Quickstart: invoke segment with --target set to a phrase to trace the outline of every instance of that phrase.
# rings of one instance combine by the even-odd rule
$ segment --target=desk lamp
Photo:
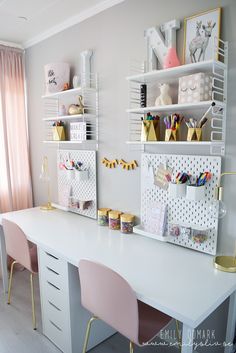
[[[43,159],[40,176],[40,179],[47,184],[47,193],[48,199],[47,204],[40,207],[41,210],[50,211],[56,209],[52,206],[51,202],[51,198],[50,183],[50,179],[48,165],[48,159],[45,155],[43,158]]]
[[[225,172],[220,175],[220,176],[217,187],[216,186],[215,201],[216,201],[212,207],[215,214],[219,218],[223,218],[226,214],[226,207],[223,201],[223,186],[221,185],[221,181],[223,176],[232,175],[236,175],[236,172]],[[216,256],[214,260],[214,264],[216,269],[226,272],[235,272],[236,274],[236,254],[235,252],[234,256],[226,256],[224,255],[220,256]]]

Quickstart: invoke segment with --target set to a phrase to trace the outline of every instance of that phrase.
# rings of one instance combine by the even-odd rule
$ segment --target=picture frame
[[[185,18],[184,21],[184,36],[183,59],[183,63],[186,64],[214,59],[218,60],[218,53],[216,57],[214,54],[214,37],[220,38],[221,24],[221,7],[213,9]]]

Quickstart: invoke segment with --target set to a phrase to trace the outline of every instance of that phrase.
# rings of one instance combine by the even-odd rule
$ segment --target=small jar
[[[121,217],[121,232],[126,234],[130,234],[133,233],[134,219],[135,217],[133,215],[129,214],[122,214]]]
[[[108,226],[108,214],[110,210],[111,212],[111,209],[107,208],[100,208],[98,211],[98,224],[101,226]]]
[[[109,214],[109,228],[113,230],[119,230],[120,228],[120,215],[123,213],[119,211],[110,211]]]

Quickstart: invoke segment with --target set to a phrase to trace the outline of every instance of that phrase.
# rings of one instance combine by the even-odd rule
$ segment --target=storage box
[[[178,102],[179,104],[190,103],[195,103],[203,101],[207,101],[212,100],[212,78],[209,74],[203,73],[198,73],[196,74],[190,75],[179,78]]]
[[[87,130],[87,126],[86,122],[71,122],[70,125],[70,140],[73,141],[85,141],[87,138],[87,133],[86,135]]]

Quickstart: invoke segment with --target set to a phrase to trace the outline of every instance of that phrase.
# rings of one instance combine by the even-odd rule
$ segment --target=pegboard
[[[176,237],[168,236],[168,242],[210,254],[215,255],[217,246],[218,224],[218,219],[213,217],[208,208],[214,199],[216,185],[221,172],[221,157],[207,156],[176,155],[150,154],[142,153],[141,166],[141,222],[145,225],[147,218],[147,205],[154,201],[167,204],[167,224],[174,224],[185,225],[197,229],[204,229],[208,230],[208,237],[206,241],[201,244],[194,243],[192,239],[182,235]],[[200,201],[192,201],[188,200],[184,197],[180,198],[172,198],[169,194],[168,190],[164,190],[153,184],[148,185],[145,175],[146,166],[152,166],[155,173],[160,163],[167,163],[167,166],[173,169],[172,175],[176,176],[179,171],[189,173],[197,177],[201,172],[208,171],[213,174],[210,181],[206,183],[205,190],[205,198]],[[165,235],[168,235],[168,228],[167,226]]]
[[[92,218],[97,218],[97,192],[96,169],[96,151],[76,150],[57,150],[57,164],[58,186],[58,200],[60,205],[64,207],[70,211]],[[78,173],[81,173],[75,170],[71,173],[70,171],[60,168],[60,164],[65,162],[66,160],[70,160],[79,161],[83,163],[82,167],[88,170],[88,175],[86,180],[81,180]],[[77,207],[70,207],[69,202],[69,197],[73,198],[74,202],[81,201],[91,201],[89,207],[83,210]]]

